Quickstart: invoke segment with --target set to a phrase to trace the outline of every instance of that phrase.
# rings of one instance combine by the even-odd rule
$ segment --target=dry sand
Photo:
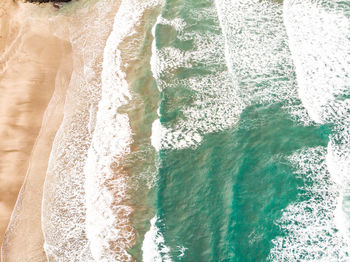
[[[60,39],[54,35],[52,29],[57,25],[57,21],[50,20],[43,16],[31,17],[29,4],[16,4],[11,0],[1,0],[0,7],[0,244],[4,239],[4,235],[20,189],[21,189],[21,196],[18,200],[3,247],[3,261],[45,261],[42,246],[43,241],[40,216],[42,189],[52,144],[56,132],[62,120],[65,97],[65,91],[69,83],[72,67],[71,44],[60,35]],[[26,175],[26,184],[21,188]],[[62,27],[65,21],[61,19]]]

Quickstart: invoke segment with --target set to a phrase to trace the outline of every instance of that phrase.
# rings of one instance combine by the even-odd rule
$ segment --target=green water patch
[[[171,122],[174,124],[179,121],[184,117],[182,111],[185,106],[191,104],[194,100],[192,92],[186,88],[180,85],[175,87],[164,90],[161,95],[162,101],[161,114],[162,112],[162,121],[167,123]]]
[[[196,149],[174,150],[168,150],[160,152],[161,160],[161,166],[159,172],[157,207],[159,218],[158,226],[165,237],[165,243],[170,249],[170,255],[174,261],[266,261],[271,245],[271,240],[282,233],[275,223],[281,216],[284,209],[291,203],[297,200],[298,191],[303,181],[294,174],[294,168],[286,158],[294,152],[305,147],[326,146],[328,142],[328,128],[316,126],[304,127],[293,122],[280,105],[255,105],[247,108],[242,113],[240,122],[237,127],[221,132],[206,135],[201,144]],[[181,246],[186,248],[182,257]]]
[[[193,39],[189,39],[183,40],[179,39],[179,34],[173,26],[165,24],[158,24],[155,31],[157,40],[156,45],[157,49],[160,49],[164,47],[176,47],[183,51],[185,51],[189,50],[193,48]]]
[[[278,104],[271,106],[251,106],[242,113],[239,127],[235,138],[238,142],[237,149],[241,154],[237,162],[238,170],[233,190],[232,212],[230,218],[229,232],[227,242],[235,256],[233,260],[228,259],[224,261],[266,261],[271,245],[271,241],[277,236],[282,234],[274,222],[281,217],[283,209],[296,200],[301,187],[304,182],[294,174],[295,169],[286,158],[296,151],[306,147],[327,146],[329,130],[325,127],[312,126],[308,127],[297,125],[284,112]]]
[[[158,192],[158,214],[161,221],[158,226],[164,234],[166,245],[170,247],[170,255],[174,261],[215,261],[224,250],[225,244],[225,234],[227,230],[229,211],[226,207],[230,206],[232,201],[232,178],[234,174],[234,162],[222,152],[229,152],[235,143],[231,131],[225,133],[208,135],[203,143],[196,149],[177,150],[161,152],[161,167],[159,171]],[[181,247],[187,248],[184,258],[180,258]]]

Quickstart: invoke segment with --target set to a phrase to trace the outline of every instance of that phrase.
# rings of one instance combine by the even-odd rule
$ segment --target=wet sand
[[[71,44],[65,39],[54,35],[55,22],[43,17],[30,16],[29,4],[16,4],[11,0],[1,3],[0,12],[0,134],[0,243],[4,240],[5,232],[20,189],[21,189],[21,196],[18,200],[11,224],[7,232],[2,251],[3,261],[43,261],[41,222],[40,217],[42,186],[45,177],[47,165],[53,139],[61,122],[66,89],[68,85],[72,69]],[[26,175],[26,184],[21,188]],[[25,258],[20,256],[28,252]]]

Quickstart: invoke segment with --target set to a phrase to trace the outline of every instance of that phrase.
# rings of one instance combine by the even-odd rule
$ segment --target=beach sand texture
[[[30,11],[32,7],[27,4],[23,5],[10,0],[0,3],[0,110],[0,243],[4,240],[5,232],[20,189],[22,194],[18,201],[12,218],[13,222],[6,235],[6,241],[3,246],[3,261],[43,261],[36,256],[43,255],[42,250],[38,250],[37,254],[30,254],[25,258],[13,255],[15,250],[17,254],[22,254],[33,246],[42,246],[42,238],[40,216],[42,188],[53,138],[61,122],[66,89],[68,85],[72,69],[71,46],[67,40],[54,35],[52,30],[55,26],[55,21],[50,21],[42,17],[30,17]],[[21,188],[27,173],[26,184]],[[19,251],[18,247],[22,248],[23,252]],[[17,250],[11,248],[17,246]],[[30,246],[25,245],[31,242]]]
[[[97,106],[100,96],[100,78],[104,47],[112,28],[114,17],[121,2],[108,0],[75,2],[68,8],[57,9],[50,4],[38,5],[7,0],[0,4],[0,151],[0,242],[2,246],[1,255],[2,261],[48,261],[44,249],[44,242],[42,214],[43,188],[46,177],[50,158],[54,158],[51,148],[60,143],[62,132],[75,123],[70,117],[80,111],[90,113],[84,108],[91,108],[91,102]],[[96,102],[88,101],[86,87],[90,85],[96,94],[91,99]],[[96,23],[95,17],[103,19],[104,23]]]

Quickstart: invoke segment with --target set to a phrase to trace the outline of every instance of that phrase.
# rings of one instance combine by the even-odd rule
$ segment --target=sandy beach
[[[41,222],[40,217],[42,186],[44,180],[52,142],[62,120],[65,97],[65,91],[69,83],[72,67],[72,51],[69,41],[53,34],[55,22],[43,17],[31,17],[29,4],[16,4],[10,0],[2,3],[0,7],[0,48],[1,52],[0,65],[0,193],[0,241],[4,242],[2,252],[3,261],[44,261],[42,246]],[[9,229],[5,235],[18,194],[21,189],[21,196],[18,200],[14,211]]]
[[[1,52],[0,69],[0,146],[0,236],[2,247],[2,261],[47,261],[43,246],[44,242],[42,212],[43,190],[44,182],[49,184],[53,181],[46,182],[49,162],[57,150],[66,131],[76,121],[80,121],[75,114],[87,114],[87,121],[91,117],[88,111],[92,103],[96,104],[99,100],[100,77],[105,43],[112,29],[113,20],[120,4],[120,1],[91,1],[75,2],[68,8],[56,9],[51,4],[41,5],[15,3],[11,0],[7,0],[0,8],[0,48]],[[94,102],[88,101],[85,86],[89,86],[96,94],[91,94]],[[105,22],[94,25],[96,17]],[[80,127],[87,130],[85,126]]]
[[[106,255],[127,261],[135,261],[126,250],[135,244],[136,233],[131,223],[133,209],[130,205],[126,185],[128,178],[127,172],[121,168],[123,161],[118,152],[111,151],[117,156],[107,163],[113,171],[109,180],[105,178],[106,174],[98,168],[103,158],[110,159],[107,151],[97,152],[97,159],[88,150],[102,144],[106,139],[105,112],[96,114],[106,104],[100,103],[103,91],[118,95],[112,98],[106,94],[104,103],[119,101],[118,89],[126,87],[118,85],[111,93],[107,77],[115,81],[114,74],[128,65],[132,69],[136,63],[133,53],[128,58],[130,45],[139,50],[146,30],[142,10],[134,9],[130,3],[124,4],[124,12],[115,25],[127,25],[133,16],[128,17],[129,13],[135,12],[138,16],[123,37],[123,30],[113,25],[118,10],[123,10],[120,6],[121,2],[113,0],[100,0],[74,1],[60,9],[54,8],[52,4],[38,5],[8,0],[0,9],[1,37],[0,46],[1,54],[0,59],[0,172],[0,238],[2,247],[1,256],[3,262],[62,261],[86,261],[97,260]],[[111,210],[111,216],[105,219],[105,226],[117,233],[111,236],[94,233],[95,228],[100,229],[102,223],[100,217],[96,219],[94,214],[103,215]],[[127,124],[123,122],[120,127],[114,127],[115,115],[111,114],[107,124],[116,134],[110,137],[111,141],[119,137]],[[119,58],[123,68],[115,68],[118,62],[108,60],[115,54],[117,46],[126,54]],[[93,210],[107,203],[99,196],[105,192],[113,196],[111,202],[99,211]],[[92,137],[96,132],[95,128],[99,128],[100,136]],[[91,184],[90,191],[85,192],[87,183]],[[89,161],[90,165],[84,169],[85,163]],[[84,249],[91,249],[90,244],[96,249],[91,251]],[[118,187],[112,185],[118,181]],[[88,213],[84,210],[88,205]],[[114,165],[119,167],[114,171]],[[108,224],[113,220],[113,225]]]

